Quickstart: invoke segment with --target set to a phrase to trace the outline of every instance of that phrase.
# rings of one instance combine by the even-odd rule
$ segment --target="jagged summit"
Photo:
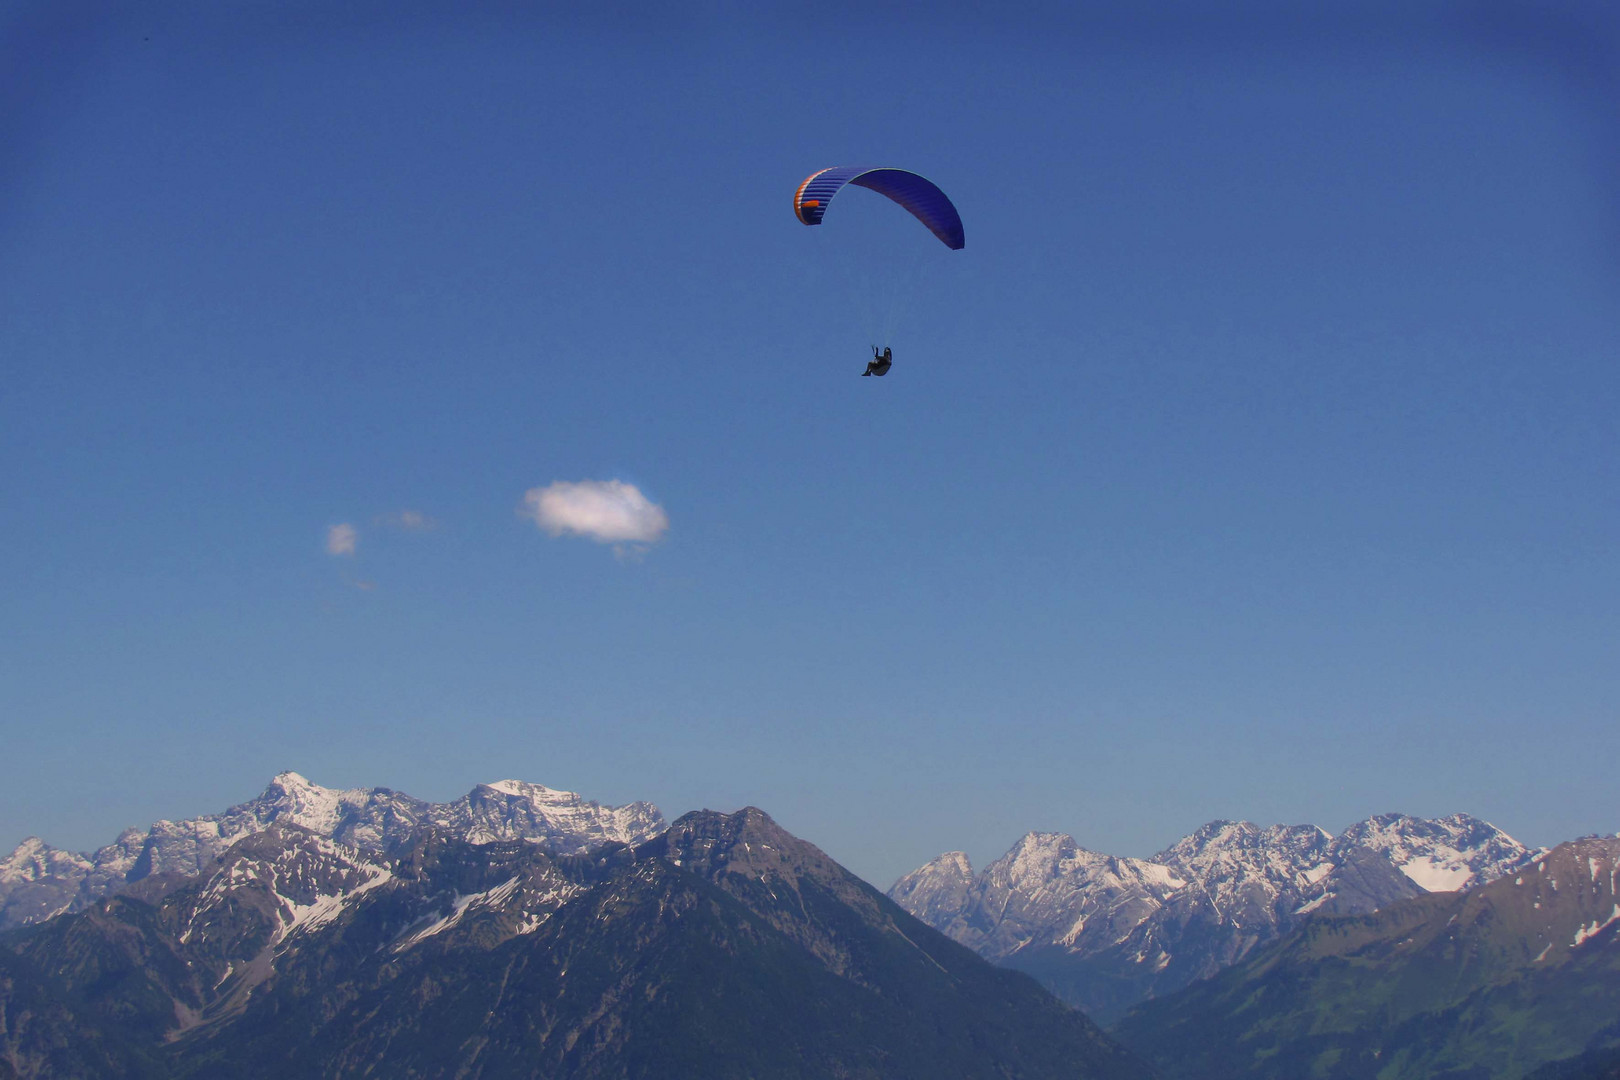
[[[1360,822],[1335,836],[1315,825],[1258,825],[1247,821],[1212,820],[1146,860],[1122,858],[1089,851],[1065,833],[1030,832],[976,876],[960,852],[940,857],[897,881],[888,894],[913,914],[991,959],[1030,971],[1067,999],[1106,1020],[1142,997],[1161,995],[1224,968],[1313,912],[1366,912],[1426,891],[1472,887],[1527,862],[1533,853],[1490,823],[1460,813],[1433,820],[1386,813]]]
[[[638,849],[638,854],[654,855],[691,870],[713,876],[725,873],[739,873],[756,877],[768,874],[808,875],[820,877],[847,876],[847,872],[817,847],[788,833],[760,808],[750,806],[731,814],[710,810],[693,811],[679,818],[664,833]]]
[[[944,853],[898,880],[889,891],[889,896],[908,911],[960,912],[966,909],[968,890],[972,887],[974,878],[971,862],[965,852]]]
[[[753,859],[770,851],[773,855],[772,861],[782,861],[789,846],[803,843],[785,833],[765,812],[753,806],[729,814],[708,809],[690,812],[677,819],[664,833],[638,849],[638,854],[663,858],[694,871],[712,873],[725,872],[736,862],[739,870],[746,868]]]
[[[688,812],[680,817],[670,827],[669,833],[698,842],[710,841],[727,846],[746,841],[749,836],[803,844],[783,829],[764,811],[752,805],[733,812],[728,812],[705,809]]]
[[[572,793],[560,792],[543,785],[534,784],[514,779],[505,779],[486,784],[479,784],[479,788],[486,788],[503,794],[524,797],[543,797],[553,794],[560,794],[567,795]]]
[[[38,836],[29,836],[24,839],[10,855],[0,862],[0,874],[17,874],[32,871],[37,872],[42,869],[54,853],[68,855],[48,846]]]
[[[237,840],[279,823],[297,826],[360,851],[381,853],[393,850],[418,829],[429,826],[475,843],[522,839],[557,854],[587,852],[609,843],[638,844],[662,831],[665,823],[657,807],[645,802],[608,807],[574,793],[512,779],[477,785],[466,795],[449,803],[432,803],[383,787],[346,789],[326,788],[289,769],[274,776],[259,797],[217,813],[179,821],[159,820],[143,831],[132,828],[90,856],[63,851],[30,837],[0,864],[0,928],[43,921],[156,874],[197,874]]]
[[[330,835],[339,828],[346,814],[374,799],[395,796],[394,792],[386,788],[360,789],[332,789],[315,784],[297,772],[285,771],[274,776],[256,803],[275,808],[275,820],[289,820],[319,833]]]
[[[1359,848],[1380,853],[1425,891],[1451,891],[1469,888],[1493,878],[1524,861],[1527,849],[1491,823],[1461,812],[1435,819],[1421,819],[1397,812],[1373,817],[1349,827],[1335,840],[1339,849]]]

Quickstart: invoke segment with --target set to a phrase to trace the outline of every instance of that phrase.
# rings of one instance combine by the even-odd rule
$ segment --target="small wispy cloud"
[[[380,516],[375,520],[378,525],[405,531],[427,531],[437,527],[437,521],[418,510],[408,509]]]
[[[355,554],[358,537],[358,532],[352,524],[340,523],[329,528],[326,537],[326,549],[329,554],[335,556],[346,556]]]
[[[652,502],[634,485],[616,479],[605,481],[555,482],[547,486],[528,489],[518,512],[555,537],[567,534],[582,536],[602,544],[653,544],[668,531],[669,519],[663,508]]]

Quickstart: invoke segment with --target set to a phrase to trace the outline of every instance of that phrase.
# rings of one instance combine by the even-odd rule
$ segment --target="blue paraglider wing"
[[[875,190],[908,210],[952,250],[961,250],[965,244],[963,225],[957,210],[943,191],[926,178],[906,170],[857,166],[825,169],[811,175],[797,189],[794,196],[794,210],[800,221],[807,225],[819,225],[831,200],[847,183]]]

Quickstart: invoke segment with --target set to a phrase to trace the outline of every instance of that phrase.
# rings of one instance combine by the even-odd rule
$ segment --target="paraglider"
[[[907,210],[951,250],[961,250],[965,245],[964,228],[958,211],[941,189],[919,174],[902,169],[846,166],[824,169],[810,175],[795,190],[793,202],[795,215],[806,226],[820,225],[835,195],[849,183],[875,191]],[[892,365],[891,348],[873,346],[873,359],[867,363],[863,376],[884,376]]]
[[[850,184],[876,191],[908,210],[951,250],[961,250],[965,244],[962,221],[955,207],[941,189],[919,174],[900,169],[857,166],[823,169],[813,174],[800,184],[794,195],[794,211],[799,220],[807,226],[820,224],[832,199],[845,185]]]

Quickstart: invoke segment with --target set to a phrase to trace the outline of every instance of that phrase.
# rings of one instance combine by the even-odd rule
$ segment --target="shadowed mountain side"
[[[1135,1009],[1116,1028],[1120,1038],[1156,1063],[1167,1077],[1268,1080],[1310,1076],[1328,1080],[1416,1080],[1442,1076],[1458,1080],[1514,1080],[1551,1061],[1620,1042],[1620,903],[1615,894],[1620,838],[1568,842],[1520,871],[1465,894],[1436,893],[1390,906],[1372,915],[1315,917],[1290,936],[1209,980]]]
[[[157,1058],[167,1075],[210,1077],[409,1075],[596,1077],[1147,1078],[1147,1068],[1023,974],[1000,970],[919,922],[818,851],[752,808],[736,814],[693,813],[638,849],[612,845],[591,856],[550,856],[530,843],[474,845],[430,831],[387,861],[294,828],[273,827],[233,847],[213,870],[146,902],[128,894],[7,938],[18,965],[60,973],[55,985],[30,984],[34,1014],[57,1010],[43,1034],[63,1045],[87,1029],[107,1043],[101,1058],[52,1063],[34,1052],[18,1075],[99,1077],[136,1074],[144,1059]],[[9,1034],[0,1059],[19,1060]]]
[[[1573,1058],[1564,1059],[1539,1068],[1529,1075],[1527,1080],[1620,1080],[1620,1047],[1610,1047],[1588,1052]]]
[[[116,1029],[111,1030],[93,1010],[76,1009],[62,981],[48,975],[24,958],[0,947],[0,1080],[22,1077],[121,1077],[156,1080],[169,1074],[161,1055],[154,1047],[136,1045]]]

